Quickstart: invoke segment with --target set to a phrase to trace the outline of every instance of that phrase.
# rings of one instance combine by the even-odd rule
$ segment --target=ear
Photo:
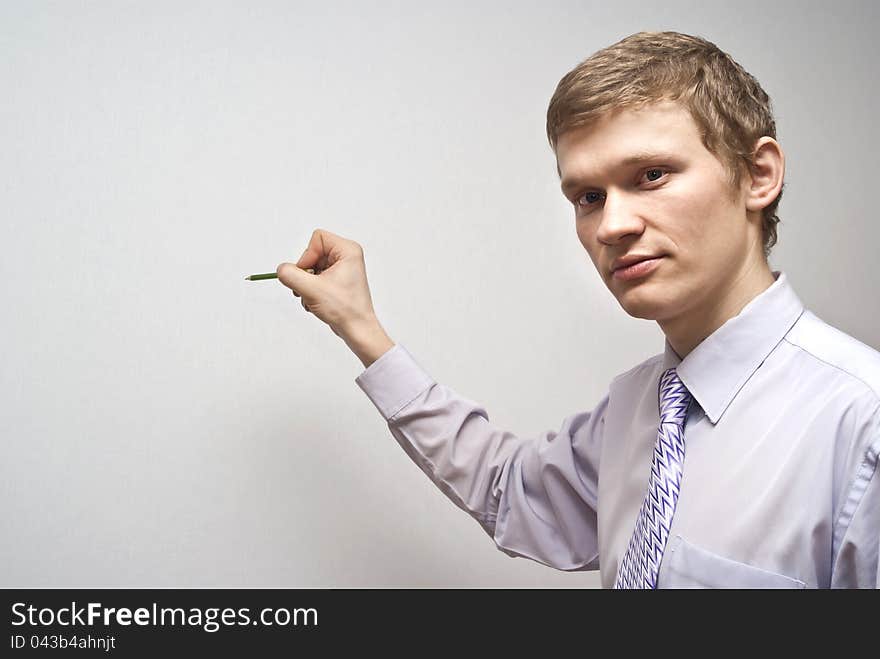
[[[760,211],[772,203],[778,196],[782,188],[785,170],[785,157],[781,147],[776,140],[768,136],[763,136],[756,142],[750,174],[751,181],[746,190],[746,206],[749,211]]]

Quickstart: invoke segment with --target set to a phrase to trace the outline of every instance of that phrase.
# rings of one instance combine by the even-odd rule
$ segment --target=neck
[[[762,254],[760,258],[750,261],[730,280],[723,282],[715,289],[707,292],[698,306],[689,309],[682,315],[672,318],[657,321],[671,346],[681,359],[685,358],[694,348],[731,318],[735,316],[753,299],[772,285],[775,280],[768,263]]]

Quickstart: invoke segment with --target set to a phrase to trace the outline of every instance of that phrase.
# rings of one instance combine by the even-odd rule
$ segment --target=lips
[[[648,276],[658,268],[664,257],[662,254],[661,256],[656,256],[636,258],[630,258],[628,263],[623,259],[619,262],[623,265],[612,271],[611,276],[615,281],[628,282],[638,280]]]
[[[641,254],[631,254],[614,260],[611,269],[612,273],[618,270],[646,260],[660,258],[661,255]]]

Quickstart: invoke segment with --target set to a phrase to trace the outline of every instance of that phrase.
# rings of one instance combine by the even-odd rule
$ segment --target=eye
[[[662,176],[665,170],[658,168],[652,168],[645,171],[644,175],[648,180],[649,182],[653,182],[659,180]]]
[[[579,206],[587,206],[592,205],[599,201],[602,197],[602,194],[597,192],[587,192],[578,198],[575,203]]]

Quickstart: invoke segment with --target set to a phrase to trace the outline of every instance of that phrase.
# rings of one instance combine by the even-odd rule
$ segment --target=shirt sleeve
[[[597,503],[599,457],[608,395],[591,411],[578,412],[565,418],[558,432],[548,430],[533,438],[521,438],[491,424],[483,406],[434,381],[417,363],[403,345],[397,343],[355,379],[385,419],[394,438],[413,461],[450,500],[473,517],[493,539],[498,549],[511,556],[524,557],[561,570],[598,570]]]
[[[880,408],[877,408],[863,424],[867,441],[856,443],[864,448],[858,453],[860,457],[857,473],[849,485],[845,501],[835,529],[835,543],[838,548],[832,571],[832,588],[880,588],[880,474],[878,468],[878,455],[880,451]]]

